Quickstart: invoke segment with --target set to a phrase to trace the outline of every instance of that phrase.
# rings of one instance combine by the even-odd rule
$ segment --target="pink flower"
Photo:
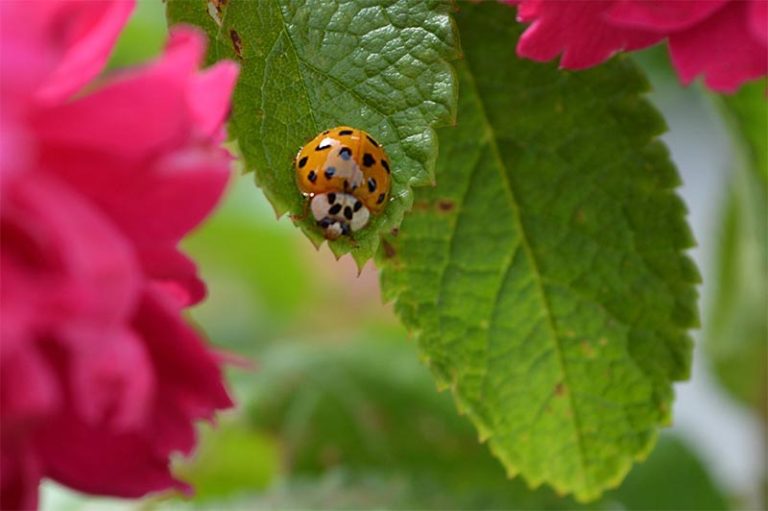
[[[178,242],[208,215],[220,198],[229,176],[230,155],[219,146],[238,67],[224,61],[205,71],[197,71],[205,50],[204,36],[190,28],[174,29],[164,56],[145,67],[94,82],[133,6],[132,1],[0,2],[0,62],[2,77],[0,96],[0,318],[0,509],[35,509],[39,480],[47,476],[81,491],[134,498],[156,490],[186,487],[169,473],[169,455],[176,450],[188,454],[196,442],[192,423],[232,404],[223,385],[219,359],[183,319],[182,309],[202,299],[206,291],[193,262],[177,249]]]
[[[541,61],[550,60],[562,54],[560,66],[571,69],[581,69],[600,64],[617,52],[641,49],[667,38],[673,63],[685,85],[702,74],[707,85],[714,90],[728,92],[736,91],[743,82],[768,75],[768,2],[764,0],[584,0],[569,2],[554,0],[506,0],[518,5],[518,20],[532,23],[518,42],[517,52],[521,56]]]

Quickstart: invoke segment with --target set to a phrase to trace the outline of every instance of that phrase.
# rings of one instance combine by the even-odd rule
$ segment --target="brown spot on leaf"
[[[391,259],[395,257],[397,253],[393,245],[390,243],[385,239],[383,239],[382,242],[382,247],[384,251],[384,254],[387,259]]]
[[[391,235],[396,237],[399,233],[399,228],[396,227],[391,230]]]
[[[430,204],[429,202],[424,200],[419,200],[421,201],[415,201],[413,204],[413,210],[416,211],[428,211],[430,208]]]
[[[566,385],[562,382],[558,382],[555,387],[554,392],[555,396],[563,396],[567,390],[567,389]]]
[[[439,210],[443,212],[448,212],[452,211],[455,207],[455,203],[453,200],[447,199],[441,199],[437,204]]]
[[[230,38],[232,42],[233,48],[237,56],[242,60],[242,54],[243,46],[242,41],[239,35],[236,30],[230,28]]]

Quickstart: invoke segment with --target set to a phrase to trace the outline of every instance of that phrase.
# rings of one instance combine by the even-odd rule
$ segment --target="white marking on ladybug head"
[[[310,205],[312,213],[318,225],[322,228],[327,239],[336,239],[342,235],[348,235],[365,227],[370,219],[370,213],[360,200],[350,194],[338,192],[330,192],[322,194],[318,194],[313,197]]]

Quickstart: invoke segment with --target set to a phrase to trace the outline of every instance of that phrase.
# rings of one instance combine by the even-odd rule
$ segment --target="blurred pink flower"
[[[560,65],[565,68],[580,69],[597,65],[620,51],[631,51],[652,45],[666,38],[673,63],[685,85],[702,74],[708,87],[721,92],[734,92],[743,82],[768,75],[768,0],[583,0],[568,2],[557,0],[506,0],[518,6],[518,20],[531,23],[520,39],[517,49],[518,55],[540,61],[547,61],[562,55]]]
[[[182,317],[183,308],[202,299],[206,291],[193,262],[177,249],[178,242],[209,214],[220,198],[229,176],[230,155],[219,146],[238,67],[226,61],[199,72],[205,48],[204,37],[192,28],[175,28],[163,57],[144,67],[92,82],[102,70],[117,37],[133,7],[133,1],[90,1],[0,2],[0,230],[0,420],[0,510],[36,508],[39,481],[45,476],[82,491],[134,498],[155,490],[186,487],[169,473],[169,456],[173,451],[189,452],[195,444],[194,420],[211,418],[216,410],[232,406],[224,385],[218,358]]]

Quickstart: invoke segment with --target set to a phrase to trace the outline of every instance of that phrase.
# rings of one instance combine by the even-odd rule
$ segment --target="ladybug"
[[[388,157],[380,144],[365,131],[345,126],[341,126],[322,132],[300,149],[294,160],[298,188],[309,200],[312,214],[327,239],[333,240],[343,235],[348,235],[365,227],[371,216],[379,214],[387,205],[391,183],[391,171]]]

